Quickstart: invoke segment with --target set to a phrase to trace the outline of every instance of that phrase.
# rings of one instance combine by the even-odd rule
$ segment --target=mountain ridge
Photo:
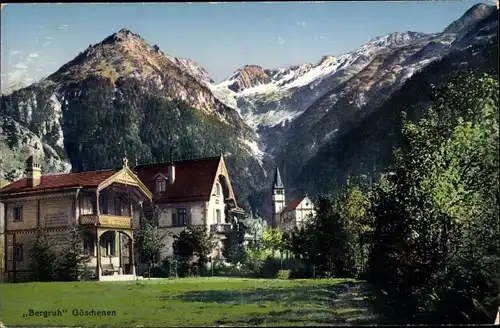
[[[494,28],[498,26],[497,10],[477,5],[449,25],[454,32],[424,33],[410,31],[393,33],[373,38],[355,50],[337,57],[325,55],[316,62],[269,69],[256,65],[245,65],[220,83],[215,83],[206,70],[189,58],[179,58],[167,55],[156,45],[152,46],[139,35],[127,29],[122,29],[91,45],[42,81],[2,96],[2,109],[0,115],[3,131],[15,122],[21,127],[14,133],[21,141],[28,132],[36,136],[50,155],[53,164],[45,164],[46,172],[71,168],[77,171],[118,164],[124,151],[144,161],[161,161],[162,154],[173,145],[182,156],[195,156],[224,150],[236,189],[252,212],[270,217],[269,185],[275,163],[279,164],[291,195],[302,192],[296,186],[304,186],[302,175],[323,150],[362,121],[371,116],[417,73],[452,52],[460,53],[471,47],[488,47]],[[17,157],[9,155],[8,171],[10,179],[21,175],[23,164]],[[4,140],[0,144],[11,155],[22,148],[34,147]],[[104,132],[107,128],[110,138]]]

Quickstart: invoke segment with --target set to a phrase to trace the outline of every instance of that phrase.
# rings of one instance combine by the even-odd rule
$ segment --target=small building
[[[135,167],[134,171],[143,182],[153,193],[153,203],[158,212],[158,226],[161,234],[165,236],[163,241],[165,245],[164,249],[159,253],[160,260],[174,255],[173,246],[174,236],[179,233],[188,226],[196,226],[205,227],[208,233],[213,233],[218,236],[220,243],[231,230],[233,218],[244,219],[245,212],[238,206],[227,168],[222,155],[215,157],[188,160],[172,161],[172,154],[168,163],[141,165]],[[144,209],[145,216],[151,218],[153,214],[153,208]],[[214,250],[213,257],[220,255],[219,250]]]
[[[288,231],[296,228],[300,228],[305,222],[315,216],[314,204],[310,198],[307,195],[293,199],[287,205],[285,195],[285,189],[278,167],[276,167],[272,189],[273,211],[272,226],[281,230],[282,231]]]
[[[152,194],[128,167],[128,160],[124,158],[123,168],[94,171],[49,175],[42,176],[40,164],[31,156],[26,163],[27,177],[9,184],[0,189],[0,196],[4,204],[5,222],[5,269],[8,281],[24,281],[29,279],[30,269],[29,250],[36,237],[37,231],[42,230],[49,239],[54,248],[59,250],[68,246],[70,231],[76,228],[83,233],[83,246],[91,259],[88,266],[99,280],[121,280],[134,279],[135,275],[133,221],[132,217],[134,210],[140,209],[143,202],[147,203],[151,200]],[[115,277],[106,277],[111,274]]]
[[[315,216],[314,205],[310,198],[306,195],[302,197],[296,198],[291,201],[278,213],[280,220],[280,229],[284,231],[288,231],[294,228],[298,228],[302,227],[305,222]]]

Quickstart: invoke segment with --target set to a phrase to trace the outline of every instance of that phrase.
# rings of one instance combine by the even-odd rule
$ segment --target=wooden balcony
[[[212,224],[210,227],[210,231],[213,233],[222,234],[226,234],[230,232],[232,228],[232,225],[229,223],[220,223],[218,224]]]
[[[80,225],[85,226],[97,226],[105,228],[123,228],[128,229],[132,228],[132,218],[129,216],[120,216],[104,214],[97,215],[95,214],[90,214],[86,215],[80,215],[79,220]]]

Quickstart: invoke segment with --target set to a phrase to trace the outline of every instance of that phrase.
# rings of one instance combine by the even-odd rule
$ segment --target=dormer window
[[[221,187],[219,183],[216,183],[216,195],[219,196],[220,196],[221,192]]]
[[[158,179],[156,183],[156,191],[159,192],[165,192],[166,190],[166,180],[164,179]]]

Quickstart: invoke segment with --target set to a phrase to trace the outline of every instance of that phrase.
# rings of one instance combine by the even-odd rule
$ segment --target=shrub
[[[190,264],[186,261],[179,261],[177,267],[177,275],[182,278],[187,277],[189,277],[191,274],[191,268]]]
[[[257,274],[258,278],[275,278],[281,268],[281,266],[280,259],[272,258],[274,257],[269,256],[264,262],[260,268]]]
[[[214,267],[214,271],[213,272],[214,276],[233,277],[250,278],[255,276],[255,275],[252,271],[247,268],[243,267],[242,268],[232,267],[216,266],[218,267]]]
[[[290,276],[291,270],[279,270],[279,271],[276,277],[278,279],[285,279],[285,280],[290,278]]]

